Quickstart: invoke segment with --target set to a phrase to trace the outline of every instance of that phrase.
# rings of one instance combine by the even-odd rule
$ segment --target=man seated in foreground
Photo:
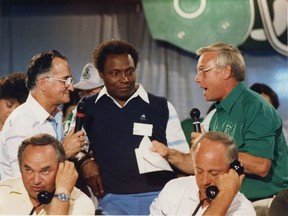
[[[60,142],[52,136],[47,134],[38,134],[24,140],[20,146],[18,152],[18,158],[20,170],[22,176],[6,179],[0,182],[0,215],[13,214],[27,214],[33,215],[36,211],[36,214],[52,215],[95,215],[95,207],[92,201],[82,192],[74,186],[76,182],[78,175],[73,162],[65,161],[65,152]],[[38,194],[46,190],[46,195],[42,196],[42,201],[38,201]],[[43,202],[43,197],[48,197]]]
[[[191,149],[192,157],[194,164],[195,176],[182,177],[177,179],[172,180],[166,184],[164,188],[150,206],[150,214],[153,215],[235,215],[256,215],[255,211],[250,201],[241,193],[239,191],[242,182],[244,178],[244,174],[238,175],[236,171],[229,168],[231,163],[235,160],[238,160],[238,149],[232,138],[220,132],[208,132],[198,137]],[[206,195],[206,189],[210,186],[217,186],[219,191],[215,199],[209,199]]]

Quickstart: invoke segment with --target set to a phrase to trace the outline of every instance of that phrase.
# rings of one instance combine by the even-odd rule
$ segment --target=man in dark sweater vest
[[[149,214],[149,206],[160,191],[168,181],[176,177],[176,171],[158,171],[140,174],[137,162],[135,151],[139,146],[144,137],[149,137],[151,141],[156,140],[166,145],[171,148],[188,153],[189,148],[182,130],[178,116],[173,106],[166,98],[156,96],[146,92],[141,84],[135,84],[136,76],[135,70],[138,62],[138,53],[132,45],[125,41],[117,40],[110,40],[102,43],[95,50],[93,56],[95,65],[98,70],[100,77],[103,79],[105,86],[98,95],[91,96],[85,99],[85,115],[84,127],[90,142],[90,148],[93,153],[93,159],[83,162],[84,166],[99,165],[99,171],[103,184],[103,196],[99,201],[99,208],[103,214],[134,215],[145,214]],[[87,178],[88,182],[93,192],[98,189],[97,178]],[[86,169],[86,176],[89,176],[89,169]]]

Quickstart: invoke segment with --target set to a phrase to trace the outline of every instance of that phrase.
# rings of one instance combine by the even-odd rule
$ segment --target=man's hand
[[[64,193],[70,196],[73,189],[76,183],[78,176],[78,174],[75,168],[74,163],[66,160],[66,161],[60,163],[58,169],[56,176],[55,183],[55,194]],[[70,201],[65,202],[61,201],[56,198],[53,198],[47,210],[47,214],[50,215],[68,215],[69,209],[69,205]]]
[[[243,180],[245,176],[244,174],[243,174],[239,176],[237,172],[235,170],[231,169],[229,169],[229,172],[224,174],[220,176],[219,177],[216,183],[217,188],[218,186],[219,191],[223,191],[225,193],[230,193],[234,197],[237,192],[239,191]]]
[[[169,150],[170,150],[167,146],[162,143],[159,142],[155,140],[153,140],[152,143],[151,151],[156,152],[161,155],[161,156],[167,160],[170,154]]]
[[[69,158],[74,157],[77,153],[81,151],[83,146],[84,146],[85,142],[85,133],[81,130],[75,133],[74,133],[72,129],[66,136],[63,141],[62,144],[65,151],[66,157]]]
[[[91,189],[93,193],[98,199],[102,197],[104,193],[104,189],[101,178],[98,164],[93,160],[89,159],[87,159],[88,161],[83,162],[83,164],[81,167],[81,172],[86,183]]]
[[[195,143],[196,138],[197,138],[204,133],[206,133],[205,128],[204,130],[204,126],[201,126],[201,133],[196,132],[192,132],[191,135],[191,146],[193,146],[194,141]]]
[[[58,169],[55,181],[55,185],[56,189],[55,193],[59,192],[60,193],[67,193],[69,196],[72,191],[76,183],[78,176],[78,174],[73,162],[67,160],[65,161],[60,163]]]
[[[189,153],[183,153],[177,150],[169,148],[165,145],[155,140],[153,140],[151,150],[158,153],[170,163],[178,169],[187,174],[194,174],[194,167],[191,154]]]
[[[227,212],[235,196],[239,190],[241,186],[242,182],[244,178],[244,174],[243,174],[239,176],[237,172],[235,170],[231,169],[230,168],[229,172],[224,174],[220,176],[219,177],[216,183],[217,188],[218,186],[219,192],[216,197],[211,203],[203,215],[226,215]]]

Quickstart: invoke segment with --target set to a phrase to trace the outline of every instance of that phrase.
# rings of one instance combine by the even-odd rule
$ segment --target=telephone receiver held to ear
[[[236,159],[230,164],[230,169],[234,169],[238,174],[239,176],[244,173],[244,168],[240,161]],[[217,195],[219,191],[217,187],[218,186],[213,185],[211,186],[209,186],[206,190],[206,197],[211,200],[213,200]]]
[[[39,203],[37,206],[34,206],[29,214],[29,215],[33,215],[37,207],[38,208],[40,205],[45,204],[49,204],[54,196],[54,191],[53,193],[46,191],[42,191],[38,193],[37,198],[37,199]]]
[[[54,191],[53,193],[46,191],[42,191],[38,193],[37,198],[38,202],[41,204],[49,204],[51,201],[54,195]]]

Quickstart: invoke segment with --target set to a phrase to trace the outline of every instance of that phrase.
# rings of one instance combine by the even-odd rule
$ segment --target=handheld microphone
[[[191,119],[192,117],[194,131],[200,133],[201,133],[200,118],[199,120],[200,116],[200,112],[199,109],[195,108],[193,108],[190,113]]]
[[[82,100],[78,103],[77,107],[76,120],[74,131],[74,133],[77,132],[82,129],[83,124],[85,115],[85,104],[83,100]]]

